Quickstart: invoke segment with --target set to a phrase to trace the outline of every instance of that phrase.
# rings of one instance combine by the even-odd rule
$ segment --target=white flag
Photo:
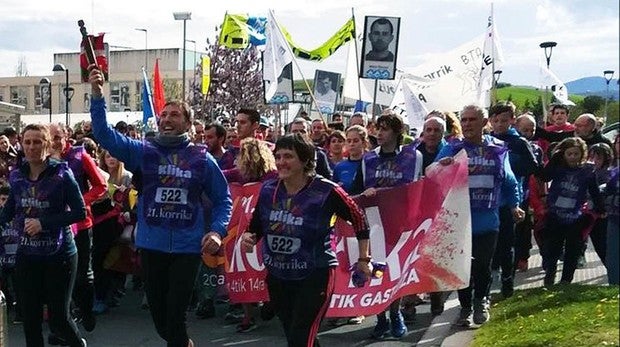
[[[568,91],[566,87],[562,81],[550,70],[544,66],[540,66],[540,81],[542,86],[548,86],[551,90],[556,99],[564,105],[574,106],[574,103],[568,99]]]
[[[404,79],[402,81],[405,108],[407,113],[408,124],[409,124],[411,129],[417,128],[420,134],[424,124],[424,120],[426,116],[429,112],[426,107],[421,101],[416,93],[413,92],[409,84],[408,80]]]
[[[488,24],[483,49],[482,62],[479,81],[478,82],[478,96],[481,106],[488,106],[489,104],[488,91],[492,89],[494,80],[493,76],[495,71],[501,69],[504,61],[500,40],[493,18],[493,14],[492,12],[488,19]]]
[[[277,91],[278,82],[278,78],[281,74],[285,66],[293,61],[293,57],[290,55],[288,44],[284,38],[282,33],[279,28],[272,11],[270,9],[265,31],[266,39],[266,46],[263,55],[263,78],[265,85],[265,99],[270,101]]]

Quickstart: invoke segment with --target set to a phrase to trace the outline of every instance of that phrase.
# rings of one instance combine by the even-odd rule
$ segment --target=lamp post
[[[149,71],[148,70],[148,33],[147,29],[143,28],[135,28],[135,30],[139,31],[143,31],[145,34],[145,66],[144,64],[145,70]]]
[[[47,102],[49,109],[49,123],[53,122],[52,121],[52,107],[51,94],[52,96],[51,87],[51,82],[49,78],[45,77],[40,80],[39,84],[41,88],[41,92],[42,104],[43,107]],[[43,89],[43,87],[47,87],[47,92],[45,95],[42,93]],[[46,100],[42,100],[44,96],[48,96]]]
[[[197,41],[188,39],[185,41],[193,43],[194,47],[194,51],[193,64],[194,68],[193,69],[193,75],[192,94],[192,100],[193,98],[195,93],[196,79],[196,42]]]
[[[65,97],[65,110],[66,116],[65,123],[68,127],[70,122],[69,113],[69,104],[75,90],[71,87],[69,87],[69,70],[62,64],[56,64],[53,68],[53,72],[64,71],[65,73],[65,86],[63,89],[63,93]]]
[[[541,49],[542,48],[543,48],[546,60],[546,65],[547,69],[549,69],[553,48],[557,46],[557,43],[552,41],[546,41],[548,42],[543,42],[539,45]],[[547,112],[548,104],[546,100],[548,92],[548,86],[545,86],[545,92],[542,99],[543,105],[543,126],[545,122],[546,124],[547,118]]]
[[[608,109],[607,109],[609,97],[609,85],[614,75],[614,71],[612,70],[606,70],[603,72],[606,83],[606,95],[605,102],[604,119],[606,124],[606,120],[607,122]]]
[[[185,86],[186,80],[185,82],[186,72],[186,24],[187,20],[191,20],[191,12],[174,12],[173,15],[175,20],[183,20],[183,49],[182,78],[182,82],[183,100],[185,100]]]

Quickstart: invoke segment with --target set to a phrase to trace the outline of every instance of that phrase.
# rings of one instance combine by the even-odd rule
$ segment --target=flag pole
[[[357,34],[355,17],[354,13],[354,9],[353,7],[351,8],[352,12],[352,17],[354,24],[354,42],[355,48],[356,70],[356,78],[358,90],[358,100],[361,100],[361,86],[359,77],[360,65],[359,53],[358,49]]]
[[[309,85],[295,57],[289,44],[288,45],[288,40],[285,39],[283,34],[272,10],[270,10],[272,17],[276,23],[275,22],[279,34],[283,40],[286,44],[287,42],[286,47],[298,71],[301,76],[314,104],[315,104],[317,110],[320,118],[326,125],[327,123],[321,111],[317,101],[314,94]]]
[[[493,56],[492,63],[492,84],[491,89],[490,104],[489,108],[495,104],[497,103],[497,95],[495,75],[495,44],[492,44],[491,46],[492,58]],[[495,4],[491,3],[491,22],[492,28],[491,28],[494,36],[493,39],[495,40],[496,39],[495,35],[496,35],[495,31],[494,12],[494,5]]]

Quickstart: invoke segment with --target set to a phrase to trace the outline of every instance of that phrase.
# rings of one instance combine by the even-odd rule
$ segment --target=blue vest
[[[203,193],[202,184],[206,175],[204,162],[208,147],[192,145],[182,149],[176,149],[170,150],[157,147],[149,142],[145,142],[142,171],[143,179],[144,208],[142,209],[146,223],[152,226],[158,226],[170,229],[170,231],[180,228],[187,228],[193,226],[196,222],[198,214],[204,210],[203,205],[209,202],[203,202]]]
[[[11,188],[15,197],[16,202],[15,211],[16,213],[11,226],[13,229],[18,231],[20,239],[18,249],[18,253],[29,255],[45,256],[55,254],[59,251],[63,244],[65,227],[53,229],[43,230],[38,234],[32,237],[28,236],[24,231],[25,225],[25,218],[36,218],[57,213],[59,208],[63,208],[65,206],[52,206],[52,201],[65,201],[59,198],[62,190],[63,178],[69,168],[65,162],[57,165],[58,171],[52,175],[35,182],[31,181],[22,174],[21,170],[14,170],[10,175]]]
[[[568,168],[558,169],[558,174],[553,180],[549,189],[547,199],[548,211],[555,216],[561,222],[565,224],[574,223],[581,215],[581,209],[587,198],[588,181],[594,179],[593,165],[587,164],[578,168]]]
[[[305,278],[318,266],[323,267],[327,266],[329,253],[334,257],[330,247],[330,222],[331,216],[322,209],[335,183],[316,176],[308,186],[294,196],[288,196],[283,185],[280,180],[271,180],[264,183],[259,196],[261,226],[264,233],[264,237],[262,250],[264,264],[268,268],[269,274],[284,280],[297,280]]]
[[[396,156],[388,157],[381,157],[378,153],[379,149],[368,152],[363,156],[364,172],[364,188],[377,187],[390,187],[402,185],[409,183],[415,180],[416,162],[417,158],[415,146],[412,145],[402,146],[400,151]]]
[[[505,174],[504,169],[504,165],[505,157],[508,152],[507,148],[502,141],[489,136],[485,136],[484,145],[480,146],[461,140],[456,140],[452,145],[455,155],[461,149],[465,149],[468,155],[469,183],[470,203],[472,209],[494,209],[498,207],[500,202],[500,193]]]

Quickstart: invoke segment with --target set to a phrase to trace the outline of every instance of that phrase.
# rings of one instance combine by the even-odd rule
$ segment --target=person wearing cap
[[[92,88],[91,97],[91,116],[94,134],[101,144],[111,155],[125,163],[128,169],[133,172],[139,170],[142,175],[138,205],[138,225],[135,243],[140,250],[145,283],[145,289],[152,318],[158,334],[171,346],[195,346],[188,336],[186,322],[186,314],[201,258],[202,253],[214,254],[218,252],[227,233],[226,228],[231,216],[232,201],[225,177],[206,147],[193,145],[188,134],[192,124],[190,107],[185,101],[170,101],[165,104],[158,121],[159,132],[152,140],[138,141],[121,134],[108,125],[106,117],[106,102],[103,96],[104,75],[95,65],[90,65],[89,80]]]
[[[271,125],[267,117],[261,115],[259,125],[258,132],[260,135],[262,140],[266,140],[268,136],[269,130],[271,126]]]

